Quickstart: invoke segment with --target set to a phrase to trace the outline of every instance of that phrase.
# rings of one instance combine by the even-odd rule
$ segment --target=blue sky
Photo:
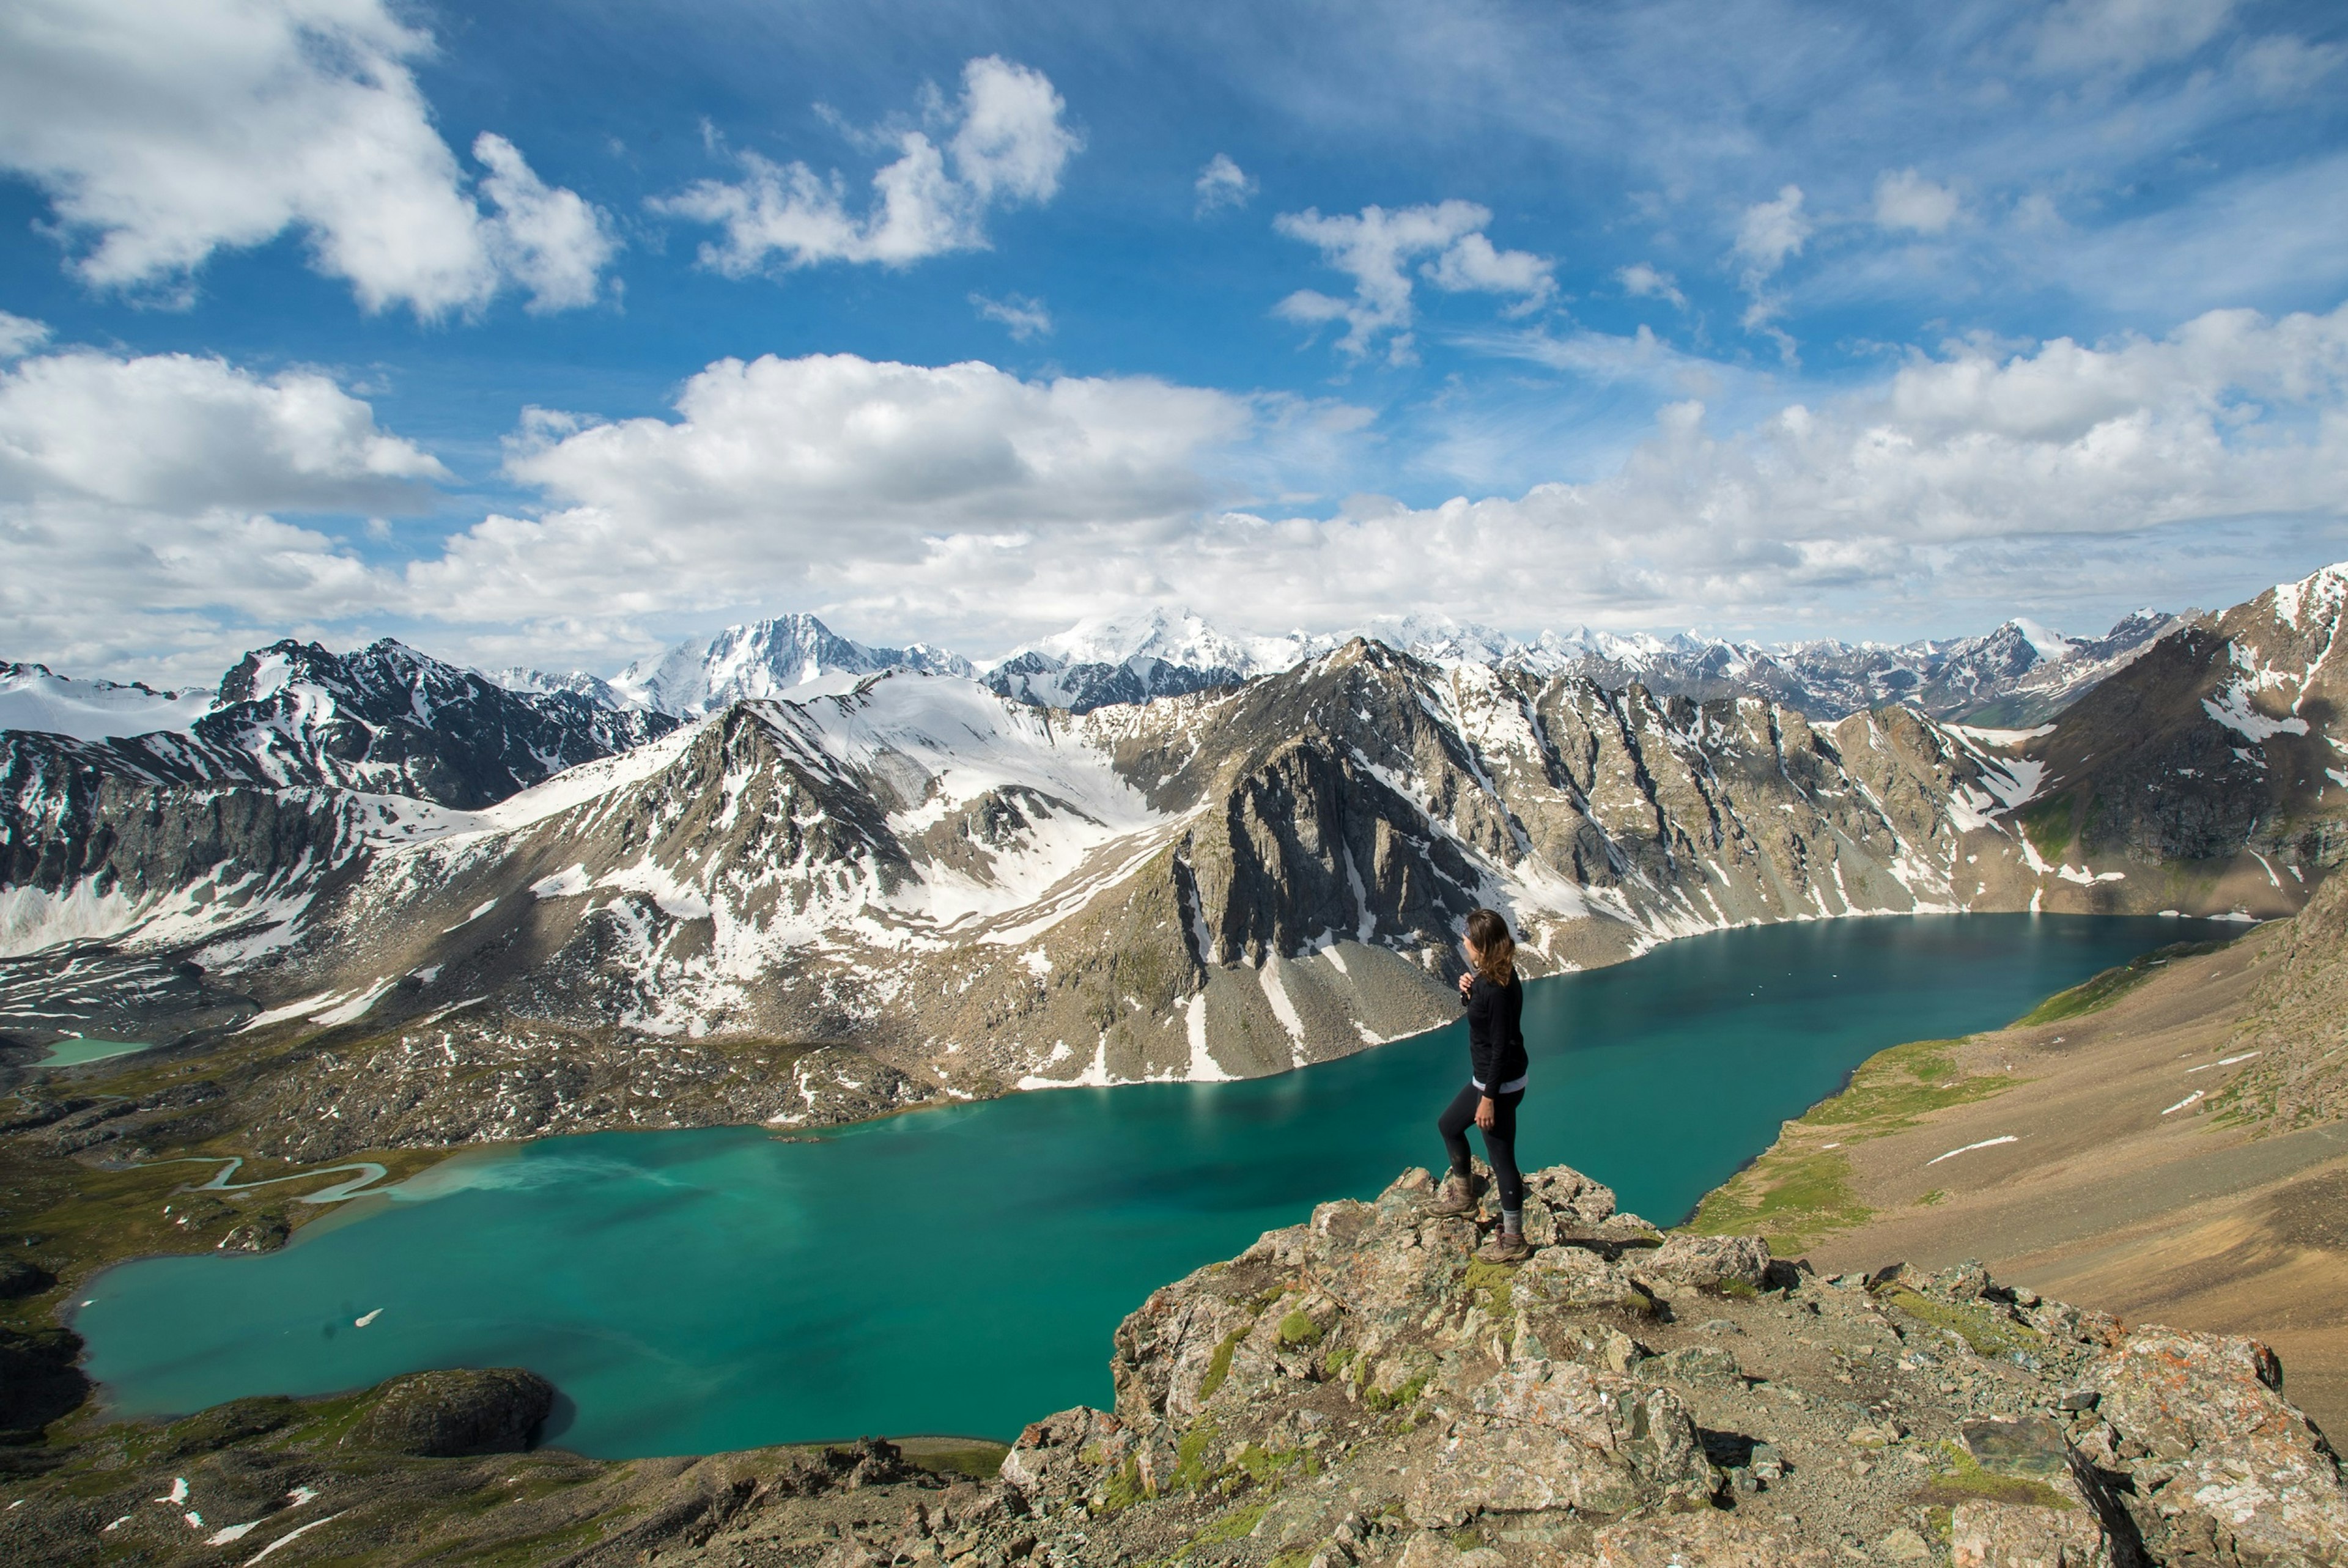
[[[1330,630],[1378,614],[1443,614],[1524,632],[1579,623],[1758,636],[1948,636],[2018,613],[2091,630],[2138,603],[2214,606],[2348,554],[2348,26],[2336,7],[2192,0],[2067,0],[2066,5],[761,5],[386,7],[377,0],[23,0],[0,32],[0,653],[77,672],[207,680],[240,648],[291,632],[344,645],[387,632],[456,659],[609,669],[688,631],[793,609],[872,641],[927,638],[985,656],[1088,615],[1183,603],[1240,630]]]

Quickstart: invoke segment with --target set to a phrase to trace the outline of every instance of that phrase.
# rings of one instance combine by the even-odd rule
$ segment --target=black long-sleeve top
[[[1473,1081],[1488,1095],[1522,1090],[1529,1064],[1521,1030],[1523,982],[1514,975],[1507,987],[1498,986],[1479,972],[1475,975],[1461,1001],[1468,1017]]]

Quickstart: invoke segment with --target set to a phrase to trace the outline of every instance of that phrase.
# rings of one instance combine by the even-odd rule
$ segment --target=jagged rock
[[[350,1446],[422,1457],[448,1457],[525,1450],[553,1408],[555,1388],[537,1374],[520,1368],[430,1370],[393,1379],[383,1386],[378,1399],[344,1440]]]
[[[2348,1503],[2336,1455],[2322,1436],[2280,1395],[2281,1370],[2272,1352],[2256,1340],[2147,1327],[2129,1335],[2093,1369],[2099,1412],[2125,1442],[2148,1453],[2150,1462],[2137,1467],[2138,1492],[2150,1505],[2135,1511],[2147,1543],[2159,1556],[2200,1549],[2248,1563],[2305,1564],[2348,1563]]]
[[[1714,1291],[1738,1286],[1757,1291],[1767,1283],[1771,1258],[1766,1243],[1757,1236],[1711,1236],[1682,1234],[1669,1236],[1642,1265],[1660,1276],[1699,1289]]]
[[[1534,1361],[1513,1364],[1476,1390],[1471,1412],[1463,1415],[1441,1447],[1408,1476],[1404,1496],[1409,1518],[1425,1529],[1457,1525],[1479,1510],[1508,1513],[1568,1509],[1583,1515],[1615,1516],[1638,1509],[1694,1508],[1707,1505],[1721,1480],[1705,1455],[1687,1409],[1673,1394],[1574,1364]]]

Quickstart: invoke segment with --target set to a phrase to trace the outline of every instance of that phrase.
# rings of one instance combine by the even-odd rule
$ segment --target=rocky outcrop
[[[417,1457],[444,1458],[521,1451],[529,1448],[554,1407],[555,1391],[551,1384],[535,1373],[517,1368],[431,1370],[394,1379],[380,1389],[377,1399],[343,1440],[346,1446]]]
[[[1893,1563],[2239,1565],[2334,1563],[2348,1553],[2348,1493],[2329,1445],[2283,1398],[2273,1356],[2253,1341],[2142,1328],[1999,1286],[1976,1265],[1926,1277],[1901,1269],[1827,1281],[1769,1256],[1756,1238],[1660,1237],[1612,1212],[1605,1191],[1562,1167],[1534,1178],[1545,1244],[1520,1267],[1476,1262],[1477,1223],[1429,1215],[1426,1173],[1411,1172],[1374,1202],[1323,1204],[1309,1221],[1153,1294],[1116,1336],[1114,1410],[1071,1410],[1031,1425],[1003,1465],[1003,1477],[1043,1522],[1082,1521],[1076,1561],[1110,1563],[1240,1542],[1220,1560],[1287,1563],[1825,1563],[1835,1557]]]

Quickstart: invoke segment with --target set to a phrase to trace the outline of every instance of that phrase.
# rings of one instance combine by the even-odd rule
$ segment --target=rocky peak
[[[1028,1427],[1001,1471],[1045,1541],[1076,1539],[1076,1562],[1134,1561],[1237,1542],[1218,1562],[1424,1565],[1908,1563],[2281,1565],[2338,1563],[2348,1551],[2348,1498],[2333,1450],[2285,1398],[2281,1366],[2256,1340],[2139,1327],[1997,1284],[1976,1264],[1926,1276],[1900,1267],[1829,1279],[1771,1256],[1760,1237],[1666,1235],[1615,1209],[1612,1192],[1567,1167],[1530,1176],[1527,1263],[1487,1264],[1472,1249],[1492,1215],[1437,1216],[1427,1173],[1409,1171],[1374,1201],[1323,1204],[1309,1219],[1154,1293],[1116,1333],[1114,1410],[1069,1409]]]

